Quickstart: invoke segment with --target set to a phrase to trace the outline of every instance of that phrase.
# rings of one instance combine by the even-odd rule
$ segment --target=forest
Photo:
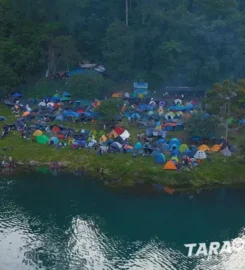
[[[70,70],[77,67],[81,63],[86,62],[102,64],[111,80],[122,82],[133,80],[146,80],[156,87],[163,85],[196,86],[210,87],[213,83],[228,79],[234,81],[245,77],[244,65],[245,61],[245,1],[237,0],[102,0],[0,0],[0,87],[1,93],[6,93],[13,87],[25,82],[31,77],[45,76],[47,69],[50,76],[58,71]]]

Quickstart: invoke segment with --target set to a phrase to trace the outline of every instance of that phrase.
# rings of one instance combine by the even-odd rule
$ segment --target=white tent
[[[179,99],[177,99],[174,101],[176,105],[181,105],[182,103],[183,102]]]
[[[54,103],[52,102],[50,102],[46,105],[52,107],[54,106]]]
[[[119,136],[124,140],[125,140],[129,138],[130,137],[130,133],[126,130]]]
[[[37,105],[39,106],[46,107],[46,103],[45,102],[41,102]]]
[[[165,114],[165,118],[167,121],[172,120],[173,120],[174,116],[174,113],[173,115],[170,111],[169,113]]]
[[[207,156],[205,152],[201,150],[198,150],[194,156],[195,160],[196,159],[202,160],[207,158]]]
[[[229,150],[227,146],[226,148],[220,151],[224,156],[226,156],[230,157],[232,154],[230,150]]]

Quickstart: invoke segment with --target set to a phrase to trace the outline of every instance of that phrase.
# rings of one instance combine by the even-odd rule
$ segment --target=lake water
[[[206,243],[208,247],[211,242],[231,241],[238,237],[242,238],[244,234],[245,218],[245,189],[221,189],[189,194],[178,194],[170,195],[165,193],[153,194],[114,192],[106,188],[100,183],[93,180],[69,175],[52,176],[41,174],[28,174],[17,176],[12,176],[0,179],[0,270],[40,269],[45,270],[105,270],[109,269],[158,270],[245,270],[245,248],[215,256],[208,256],[188,257],[188,249],[183,245],[193,243]]]

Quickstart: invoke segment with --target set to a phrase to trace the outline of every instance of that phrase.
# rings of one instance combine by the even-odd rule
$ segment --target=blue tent
[[[170,144],[169,145],[169,150],[171,151],[175,149],[178,149],[179,147],[179,145],[174,143]]]
[[[58,144],[59,143],[59,139],[56,137],[51,137],[50,140],[51,141],[55,142],[54,143],[54,144]]]
[[[160,147],[163,152],[168,152],[169,150],[169,145],[166,143],[165,143],[161,146]]]
[[[160,152],[160,150],[154,149],[150,155],[152,156],[150,157],[156,157]]]
[[[189,149],[191,152],[196,153],[198,149],[195,145],[192,145]]]
[[[162,138],[158,140],[157,143],[161,143],[159,144],[164,143],[165,143],[165,139]]]
[[[188,149],[183,152],[183,156],[188,156],[189,158],[193,158],[194,154],[195,153]]]
[[[160,164],[164,164],[166,160],[166,158],[164,154],[160,153],[156,156],[155,161],[155,163]]]
[[[74,117],[79,118],[80,114],[79,116],[79,113],[69,110],[64,110],[63,113],[64,116],[70,117]]]
[[[57,97],[51,97],[50,100],[51,101],[55,103],[60,102],[61,99]]]
[[[239,121],[240,126],[241,125],[245,125],[245,119],[243,119]]]
[[[60,114],[56,116],[55,121],[62,121],[63,123],[64,117],[63,119],[63,115]]]
[[[130,117],[130,118],[135,119],[140,119],[140,115],[137,113],[133,113]]]
[[[181,105],[182,106],[172,106],[168,108],[170,112],[171,111],[182,111],[186,108],[185,107]]]
[[[134,145],[134,149],[137,150],[144,148],[143,147],[141,143],[142,142],[138,142]]]
[[[86,141],[84,140],[76,140],[75,142],[80,146],[84,148],[85,148],[86,144]]]
[[[171,126],[166,126],[164,130],[167,131],[173,131],[175,127]]]
[[[174,146],[178,149],[181,144],[181,141],[180,140],[176,138],[172,138],[171,140],[170,138],[169,145],[171,151],[173,147]]]
[[[71,94],[67,93],[69,92],[64,91],[63,93],[63,97],[71,97]]]
[[[176,156],[178,156],[179,158],[180,154],[180,153],[178,149],[173,149],[171,152],[171,157]]]
[[[17,92],[16,92],[12,94],[12,98],[14,98],[23,97],[23,95]]]
[[[200,136],[192,136],[191,140],[194,141],[198,141],[202,139]]]

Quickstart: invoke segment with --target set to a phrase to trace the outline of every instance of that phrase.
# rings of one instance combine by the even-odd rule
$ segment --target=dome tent
[[[187,145],[185,144],[181,144],[179,148],[179,150],[182,154],[185,150],[188,150],[189,149]]]
[[[202,150],[198,150],[194,156],[195,160],[196,159],[202,160],[207,158],[207,157],[206,153]]]
[[[155,163],[160,164],[164,164],[166,160],[166,158],[164,154],[160,153],[156,156],[155,161]]]
[[[39,136],[43,135],[43,132],[40,130],[36,130],[33,134],[33,136]]]
[[[51,137],[49,141],[49,142],[53,141],[55,143],[53,144],[58,144],[59,143],[59,139],[56,137]]]
[[[165,170],[177,170],[177,168],[173,161],[169,161],[165,164],[164,169]]]
[[[41,144],[45,144],[49,142],[49,138],[45,135],[40,135],[42,136],[37,136],[36,138],[37,142]]]

